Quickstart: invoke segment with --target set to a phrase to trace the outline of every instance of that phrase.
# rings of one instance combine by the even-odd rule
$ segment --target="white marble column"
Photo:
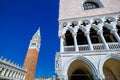
[[[13,74],[13,72],[12,70],[9,74],[10,79],[11,78]]]
[[[120,38],[117,32],[117,29],[113,29],[115,30],[112,30],[112,32],[115,37],[119,43],[120,45]]]
[[[1,76],[4,76],[7,69],[3,68],[5,69],[1,72]]]
[[[24,77],[24,75],[22,73],[21,79],[25,78]]]
[[[26,75],[23,75],[23,80],[25,80]]]
[[[0,71],[4,68],[0,67]]]
[[[98,31],[98,33],[102,41],[105,48],[105,49],[109,49],[108,44],[107,44],[105,39],[103,35],[103,31]]]
[[[19,79],[21,79],[22,73],[19,75]]]
[[[64,40],[63,36],[60,36],[60,52],[64,52]]]
[[[75,51],[78,52],[79,52],[78,45],[77,46],[77,41],[76,36],[77,38],[76,34],[77,35],[76,33],[72,33],[73,39],[74,37],[74,41]]]
[[[90,50],[93,50],[93,46],[89,35],[89,31],[88,33],[85,33],[85,35],[87,38],[88,45]]]
[[[16,72],[14,72],[13,77],[14,79],[16,75]]]
[[[22,79],[22,75],[23,76],[21,73],[20,79]]]
[[[0,71],[0,75],[1,75],[3,68],[1,66]]]
[[[18,78],[19,74],[17,71],[16,78]]]
[[[20,79],[21,73],[20,73],[18,77],[18,79]]]
[[[8,70],[5,75],[6,76],[8,76],[10,72],[10,70]]]

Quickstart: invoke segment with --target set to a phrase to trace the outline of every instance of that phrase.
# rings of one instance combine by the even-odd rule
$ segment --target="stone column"
[[[16,77],[18,80],[19,73],[17,71]]]
[[[78,46],[77,43],[76,35],[78,35],[76,33],[72,33],[74,40],[75,51],[78,52],[79,52]]]
[[[64,52],[64,40],[63,36],[60,36],[60,52]]]
[[[21,79],[25,78],[24,77],[23,73],[21,76]]]
[[[109,49],[108,44],[107,44],[105,39],[103,35],[103,31],[98,31],[98,33],[102,41],[105,48],[105,49]]]
[[[22,79],[22,75],[23,76],[21,73],[20,79]]]
[[[14,72],[13,77],[14,79],[16,75],[16,72]]]
[[[117,32],[117,29],[113,29],[111,32],[112,34],[113,32],[113,34],[119,43],[120,43],[120,38]]]
[[[23,74],[21,74],[20,79],[23,79]]]
[[[9,72],[9,77],[11,78],[13,74],[13,72],[12,70],[10,74]]]
[[[4,68],[0,67],[0,71],[2,71],[2,69]]]
[[[98,76],[99,80],[105,80],[105,76],[101,74],[98,74]]]
[[[90,50],[93,50],[93,46],[89,35],[89,32],[85,33],[86,38],[87,36],[88,45]]]
[[[18,77],[18,79],[20,79],[21,73],[20,73]]]
[[[68,80],[66,76],[64,75],[59,75],[59,78],[58,79],[61,80]],[[56,79],[56,80],[57,80],[57,79]]]
[[[1,66],[0,71],[1,72],[0,75],[1,75],[3,68]]]
[[[7,69],[3,68],[5,69],[1,72],[1,76],[4,76]]]
[[[23,75],[23,80],[25,80],[26,75]]]
[[[11,70],[8,70],[5,75],[6,76],[8,76],[10,71]]]

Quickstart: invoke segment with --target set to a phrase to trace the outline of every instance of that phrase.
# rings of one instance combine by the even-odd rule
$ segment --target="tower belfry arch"
[[[119,55],[120,49],[120,11],[119,4],[120,6],[120,1],[116,0],[67,0],[60,0],[59,9],[59,20],[58,18],[59,23],[59,27],[58,34],[60,38],[60,52],[57,52],[56,57],[55,64],[57,65],[59,60],[60,64],[58,65],[60,66],[55,68],[55,72],[58,80],[108,80],[110,79],[106,74],[108,74],[112,75],[111,79],[116,80],[119,80],[120,78],[118,75],[116,78],[116,73],[120,73],[119,69],[117,71],[120,61],[112,58],[109,59],[104,62],[105,64],[101,67],[102,62],[102,58],[107,58],[106,55],[109,54],[117,55],[120,59],[120,53]],[[111,69],[110,65],[114,67],[114,69]],[[116,65],[113,65],[109,62],[112,62]]]

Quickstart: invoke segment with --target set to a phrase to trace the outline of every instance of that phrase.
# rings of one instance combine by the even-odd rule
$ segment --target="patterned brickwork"
[[[23,67],[27,69],[27,72],[25,80],[34,80],[34,76],[36,68],[37,61],[38,57],[38,51],[35,49],[29,49],[27,53],[26,58],[24,64],[24,66]]]

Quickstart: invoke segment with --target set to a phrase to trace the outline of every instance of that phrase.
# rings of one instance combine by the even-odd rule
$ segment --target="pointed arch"
[[[108,58],[110,59],[106,60],[103,66],[103,72],[106,80],[120,80],[120,76],[119,75],[120,71],[119,67],[120,65],[120,61],[114,58]],[[112,63],[112,64],[111,65],[111,63]]]
[[[102,42],[98,34],[97,35],[97,31],[93,28],[91,26],[90,31],[90,37],[93,44],[100,43]]]
[[[82,65],[87,68],[86,71],[87,73],[87,70],[89,75],[89,73],[92,74],[94,75],[92,76],[96,76],[94,78],[98,79],[98,75],[97,77],[98,72],[96,68],[92,62],[86,58],[82,56],[77,56],[79,55],[75,56],[74,56],[65,63],[62,71],[63,71],[62,74],[66,76],[68,76],[68,78],[70,78],[69,73],[68,75],[69,69],[72,63],[74,63],[74,61],[78,61],[77,60],[84,63],[86,65]],[[79,65],[75,66],[78,67],[79,67]],[[80,64],[80,66],[81,66],[81,65]],[[76,69],[77,69],[77,68],[76,67]],[[81,69],[81,68],[80,67],[80,69]],[[88,69],[88,68],[89,68],[90,69]]]
[[[85,36],[83,31],[80,29],[78,29],[77,34],[77,41],[78,45],[82,45],[87,44],[87,40]]]
[[[65,45],[67,46],[74,45],[74,40],[71,32],[69,31],[71,30],[67,30],[65,34]]]
[[[117,33],[118,31],[118,33],[120,37],[120,25],[116,25],[116,26],[118,30]]]
[[[106,41],[107,42],[117,42],[117,41],[113,34],[111,34],[109,29],[106,28],[108,27],[103,27],[103,34]]]
[[[102,58],[99,62],[98,68],[99,72],[103,77],[104,80],[106,76],[107,78],[106,80],[111,80],[109,79],[108,78],[110,76],[107,76],[107,72],[108,73],[110,74],[108,75],[115,76],[110,79],[118,78],[114,80],[119,80],[120,78],[120,76],[119,78],[116,74],[120,73],[119,67],[120,65],[120,55],[116,54],[114,54],[110,53],[112,54],[107,54],[103,57]],[[111,63],[112,63],[112,64],[111,65]],[[115,71],[115,69],[116,69],[116,70]]]

